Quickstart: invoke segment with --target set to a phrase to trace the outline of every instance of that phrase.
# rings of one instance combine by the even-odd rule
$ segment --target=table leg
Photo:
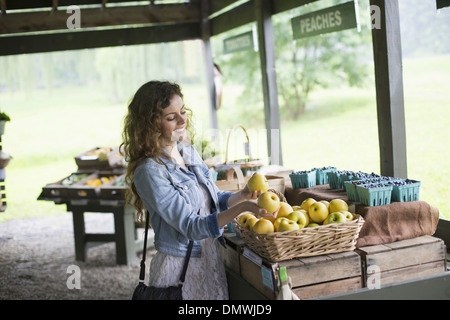
[[[87,255],[87,248],[85,239],[86,237],[85,229],[84,212],[83,210],[72,210],[73,224],[74,237],[75,251],[75,257],[77,261],[86,261]]]
[[[135,244],[136,241],[135,236],[134,211],[131,206],[123,206],[114,210],[114,215],[116,246],[116,256],[117,264],[124,264],[133,265],[137,263],[137,258]]]

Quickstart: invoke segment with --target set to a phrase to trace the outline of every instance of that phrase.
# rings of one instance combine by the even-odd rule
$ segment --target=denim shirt
[[[217,216],[219,212],[227,209],[227,200],[233,192],[219,190],[215,184],[207,167],[194,147],[178,142],[177,145],[188,169],[186,170],[171,160],[162,158],[163,165],[150,158],[146,158],[137,167],[134,174],[136,189],[151,217],[151,224],[155,234],[154,239],[155,249],[164,253],[176,256],[186,256],[189,240],[194,240],[191,257],[200,257],[201,253],[200,240],[206,238],[222,238],[223,228],[219,228]],[[205,217],[198,216],[198,212],[204,200],[203,194],[199,183],[203,183],[211,195],[213,207],[209,216]]]

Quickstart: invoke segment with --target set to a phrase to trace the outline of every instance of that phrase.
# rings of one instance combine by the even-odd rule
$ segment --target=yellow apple
[[[288,203],[284,202],[280,202],[280,208],[278,212],[276,217],[264,217],[274,223],[276,219],[283,217],[287,217],[289,213],[291,213],[293,210],[291,206]]]
[[[279,217],[281,218],[277,218],[274,222],[273,224],[274,226],[274,230],[277,231],[278,231],[278,228],[279,224],[282,220],[286,220],[288,218],[284,217]],[[264,218],[267,219],[267,217]]]
[[[254,215],[249,212],[244,212],[240,214],[238,218],[238,221],[240,225],[245,226],[246,221],[250,218],[255,217]]]
[[[308,225],[309,221],[309,217],[306,215],[304,211],[294,211],[290,213],[287,218],[297,223],[299,227],[299,229],[301,229]]]
[[[269,184],[267,178],[263,175],[258,173],[254,173],[247,183],[248,188],[250,192],[258,191],[267,192],[269,188]]]
[[[354,220],[353,214],[351,212],[347,211],[341,211],[339,212],[343,213],[346,219],[346,221],[350,221]]]
[[[318,201],[324,203],[327,207],[329,210],[329,202],[325,200],[320,200],[322,201]]]
[[[316,200],[312,198],[308,198],[304,200],[301,205],[300,204],[301,209],[306,210],[308,212],[309,212],[309,208],[311,205],[312,204],[316,202]]]
[[[319,224],[315,223],[311,223],[306,226],[309,228],[320,226]]]
[[[327,209],[326,205],[320,202],[314,202],[309,208],[309,212],[308,210],[309,216],[311,221],[317,223],[322,223],[327,217],[329,213],[328,209]]]
[[[267,191],[263,193],[258,197],[257,203],[259,207],[266,209],[268,214],[274,213],[280,206],[280,200],[278,196],[274,193],[270,191]]]
[[[271,221],[270,221],[266,219],[259,219],[253,227],[253,232],[255,232],[261,234],[265,234],[274,232],[274,226]]]
[[[334,213],[330,213],[326,220],[322,223],[325,225],[331,224],[334,223],[339,223],[346,222],[346,218],[344,214],[340,212],[332,212]]]
[[[277,214],[277,218],[282,217],[287,217],[290,213],[294,211],[293,209],[288,203],[284,202],[280,202],[280,208]]]
[[[293,230],[297,230],[299,229],[299,225],[295,222],[289,219],[284,219],[282,220],[281,220],[278,226],[278,232],[289,231]]]
[[[260,219],[259,219],[254,216],[250,217],[252,218],[247,219],[247,221],[246,221],[244,226],[247,230],[252,231],[253,231],[253,229],[255,225]]]
[[[331,213],[341,211],[348,211],[348,209],[349,209],[347,204],[344,200],[340,199],[334,199],[330,201],[329,206],[329,212]]]
[[[302,209],[301,206],[295,205],[293,207],[292,205],[293,211],[298,211]]]

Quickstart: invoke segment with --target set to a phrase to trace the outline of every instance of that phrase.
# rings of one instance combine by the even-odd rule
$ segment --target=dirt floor
[[[71,212],[63,215],[15,220],[9,220],[0,224],[0,300],[87,300],[129,300],[136,285],[139,273],[140,256],[136,255],[136,263],[131,266],[116,265],[115,244],[111,243],[102,244],[88,249],[88,258],[86,262],[75,261],[72,219]],[[114,233],[113,214],[85,213],[86,233]],[[146,257],[151,257],[152,249],[150,249]],[[80,275],[78,283],[75,278],[76,274]],[[78,267],[79,273],[73,270]],[[79,283],[80,289],[76,288]]]

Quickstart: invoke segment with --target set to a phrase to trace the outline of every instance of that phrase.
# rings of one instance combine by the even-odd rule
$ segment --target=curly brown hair
[[[180,85],[166,81],[149,81],[140,87],[135,94],[128,106],[128,112],[124,120],[124,127],[122,135],[123,141],[120,146],[121,151],[127,164],[126,182],[129,187],[127,194],[127,202],[131,203],[135,208],[140,216],[145,209],[143,202],[137,192],[134,180],[134,173],[141,160],[145,158],[153,158],[157,161],[162,163],[161,157],[167,158],[167,156],[162,150],[159,139],[161,135],[161,122],[163,110],[170,105],[170,101],[174,95],[179,95],[183,100],[183,96]],[[185,108],[188,116],[187,127],[188,132],[191,132],[191,119],[192,113],[190,109]]]

